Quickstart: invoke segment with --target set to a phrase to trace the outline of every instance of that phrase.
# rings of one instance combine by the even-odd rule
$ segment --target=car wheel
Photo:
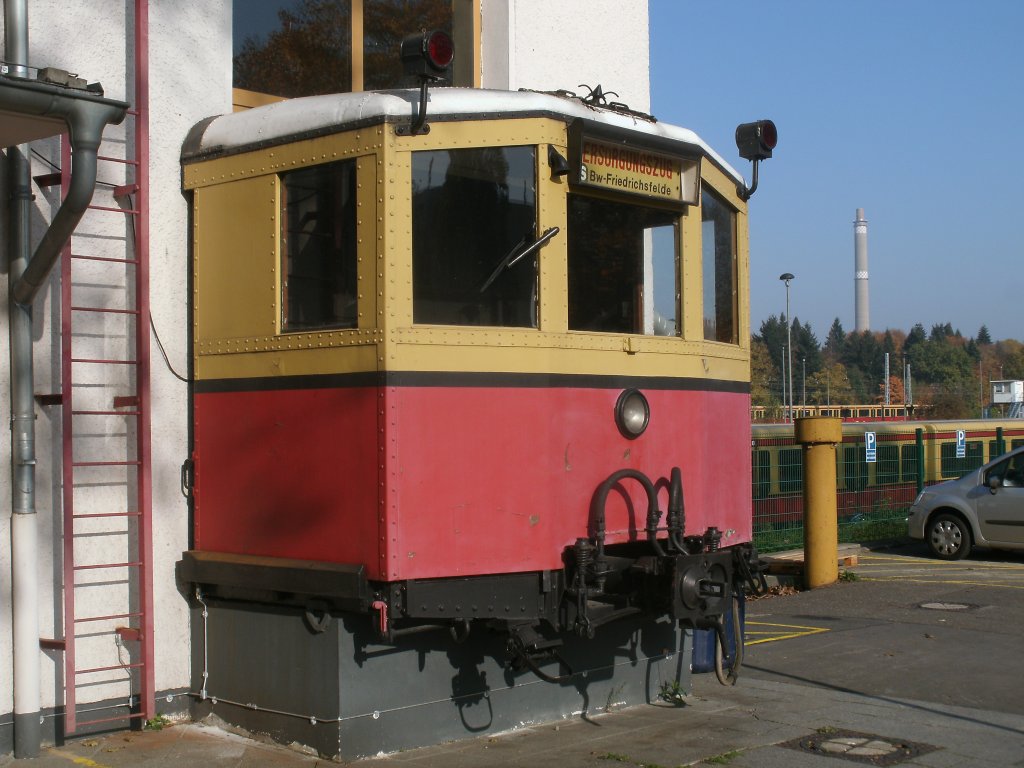
[[[971,548],[971,535],[968,525],[958,516],[943,512],[935,517],[929,522],[927,540],[929,548],[936,558],[947,560],[957,560],[966,557]]]

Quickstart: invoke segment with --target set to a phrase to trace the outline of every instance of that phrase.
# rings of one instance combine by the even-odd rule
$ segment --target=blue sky
[[[827,0],[650,0],[652,110],[658,119],[692,128],[749,179],[750,166],[736,154],[733,132],[738,123],[769,116],[778,125],[779,143],[773,158],[762,164],[759,189],[750,202],[752,323],[755,333],[766,316],[784,312],[785,290],[777,276],[792,271],[791,304],[793,316],[809,323],[822,343],[836,316],[848,332],[854,328],[854,280],[853,221],[860,206],[869,222],[870,321],[873,331],[949,322],[966,336],[974,336],[984,323],[994,339],[1024,339],[1024,161],[1024,3],[1019,0],[860,0],[856,3]]]

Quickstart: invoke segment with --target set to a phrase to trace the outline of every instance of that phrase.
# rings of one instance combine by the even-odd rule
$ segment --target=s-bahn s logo
[[[581,163],[580,168],[580,182],[587,182],[587,177],[588,171],[586,165]]]

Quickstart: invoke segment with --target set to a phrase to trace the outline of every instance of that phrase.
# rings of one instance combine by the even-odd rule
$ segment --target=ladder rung
[[[136,215],[140,212],[136,209],[128,209],[109,206],[90,205],[86,207],[90,210],[92,210],[121,213],[125,214]]]
[[[108,666],[85,669],[75,669],[75,675],[81,675],[116,670],[134,668],[139,668],[143,665],[140,663],[131,663],[127,664],[120,664]]]
[[[139,166],[139,161],[129,159],[113,157],[111,156],[97,155],[97,160],[102,160],[117,163],[135,166]]]
[[[59,171],[53,173],[40,175],[33,178],[37,185],[42,188],[60,185],[62,180],[62,173]]]
[[[73,358],[69,361],[75,363],[104,364],[136,365],[138,361],[132,360],[97,359],[77,358]]]
[[[72,254],[71,258],[75,260],[85,260],[137,265],[138,263],[138,259],[131,259],[93,256],[81,254]]]
[[[63,401],[63,395],[60,393],[49,393],[47,394],[39,394],[35,395],[36,402],[41,406],[61,405]]]
[[[136,406],[140,405],[140,397],[137,395],[128,395],[124,396],[115,396],[113,400],[113,408],[122,408]]]
[[[72,467],[91,467],[114,466],[132,466],[142,463],[138,460],[126,460],[124,461],[106,461],[84,462],[72,462]]]
[[[121,614],[106,616],[87,617],[74,619],[74,623],[84,623],[98,621],[102,621],[126,618],[137,618],[141,616],[141,613],[127,613],[125,614]]]
[[[137,560],[126,562],[97,562],[86,565],[76,565],[72,566],[72,570],[100,570],[104,568],[139,568],[143,564]],[[81,584],[75,586],[86,587],[89,585]],[[105,616],[112,619],[115,616]],[[131,612],[126,615],[133,615]]]
[[[108,513],[91,513],[73,514],[72,519],[88,519],[99,518],[122,517],[137,517],[142,514],[139,512],[112,512]]]
[[[139,315],[139,311],[135,309],[117,308],[104,308],[98,307],[76,306],[74,305],[69,308],[73,311],[102,313]]]
[[[139,191],[139,185],[135,183],[114,187],[113,192],[113,196],[116,198],[126,197]]]
[[[51,650],[64,651],[66,648],[66,639],[48,638],[40,638],[40,647],[45,650]]]
[[[92,416],[103,415],[132,416],[140,416],[140,411],[116,410],[98,410],[94,411],[84,410],[73,410],[71,414],[76,416],[83,415],[88,415]]]

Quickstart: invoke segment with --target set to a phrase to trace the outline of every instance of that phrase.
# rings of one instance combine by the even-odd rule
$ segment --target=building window
[[[532,145],[414,152],[412,157],[413,311],[414,323],[517,327],[537,327],[537,251],[518,259],[515,255],[536,240],[536,192],[535,149]]]
[[[704,328],[704,339],[735,344],[739,342],[738,335],[736,281],[736,214],[723,200],[705,188],[701,195]]]
[[[478,84],[474,55],[478,38],[479,0],[259,0],[234,0],[233,16],[234,60],[234,88],[284,98],[332,93],[413,86],[403,76],[398,47],[405,36],[426,29],[447,31],[457,42],[452,84],[471,87]],[[259,99],[236,98],[237,104],[259,104]]]
[[[356,183],[355,161],[351,160],[309,167],[281,175],[282,234],[282,329],[286,332],[328,328],[353,328],[357,326]]]

